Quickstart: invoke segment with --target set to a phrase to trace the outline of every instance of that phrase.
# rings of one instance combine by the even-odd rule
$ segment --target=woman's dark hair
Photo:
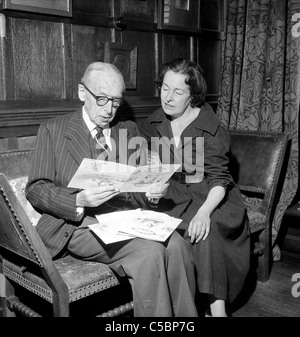
[[[176,73],[180,73],[186,75],[187,75],[186,83],[190,88],[192,98],[190,103],[192,107],[201,107],[205,102],[205,97],[207,89],[207,85],[205,80],[203,76],[203,71],[201,66],[192,61],[185,59],[181,58],[177,58],[170,62],[164,64],[161,70],[158,85],[159,93],[161,90],[161,88],[166,72],[170,70]]]

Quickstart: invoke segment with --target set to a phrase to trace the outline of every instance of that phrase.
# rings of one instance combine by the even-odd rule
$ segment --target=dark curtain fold
[[[281,225],[283,214],[292,201],[298,189],[298,124],[300,94],[300,0],[228,0],[226,40],[220,96],[217,113],[223,124],[231,129],[285,132],[289,134],[291,141],[291,149],[287,171],[282,192],[275,213],[272,231],[273,243],[274,243]],[[280,251],[277,245],[274,245],[273,252],[274,260],[280,259]]]

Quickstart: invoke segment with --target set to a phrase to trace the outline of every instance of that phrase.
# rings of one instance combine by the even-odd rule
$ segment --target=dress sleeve
[[[208,181],[208,184],[210,189],[215,186],[221,186],[226,187],[229,185],[233,184],[233,180],[228,168],[229,163],[228,152],[229,154],[230,139],[229,135],[226,129],[220,124],[218,128],[214,135],[207,133],[205,137],[204,150],[204,155],[205,175]]]

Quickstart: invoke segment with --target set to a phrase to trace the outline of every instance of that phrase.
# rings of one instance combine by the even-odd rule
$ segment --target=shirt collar
[[[84,107],[82,109],[82,113],[83,119],[85,123],[93,138],[96,136],[97,132],[96,127],[97,127],[90,119]],[[110,126],[105,126],[107,127],[103,128],[103,133],[105,137],[110,137],[111,131],[112,130],[108,127]]]

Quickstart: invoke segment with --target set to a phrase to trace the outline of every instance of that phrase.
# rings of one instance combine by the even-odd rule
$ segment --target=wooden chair
[[[279,179],[281,175],[288,141],[288,135],[284,133],[262,132],[245,131],[229,130],[231,144],[230,149],[230,169],[235,181],[239,186],[242,193],[243,200],[247,208],[250,226],[252,246],[252,253],[257,259],[257,272],[258,280],[264,282],[269,279],[272,263],[272,223],[275,209],[280,193]]]
[[[2,316],[14,316],[18,313],[22,315],[33,317],[40,316],[60,316],[64,317],[77,314],[77,309],[81,316],[91,315],[98,316],[98,308],[107,312],[99,311],[99,316],[117,316],[132,310],[133,306],[130,287],[128,282],[121,282],[107,265],[101,263],[81,261],[70,256],[63,257],[53,261],[37,232],[28,214],[36,212],[24,204],[25,199],[24,192],[27,176],[32,150],[0,152],[0,287],[0,292],[2,308]],[[127,301],[120,305],[120,298],[125,299],[124,293],[128,291]]]

